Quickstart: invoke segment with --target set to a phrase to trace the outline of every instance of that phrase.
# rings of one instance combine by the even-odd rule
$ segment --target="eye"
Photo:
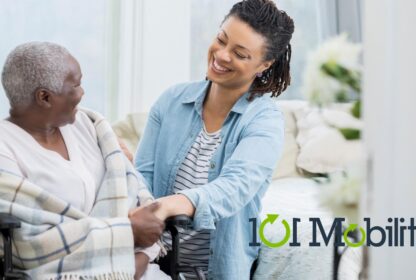
[[[225,45],[224,39],[223,41],[220,37],[217,37],[217,40],[219,44],[224,45]]]
[[[236,56],[241,59],[245,59],[248,57],[238,52],[235,52]]]

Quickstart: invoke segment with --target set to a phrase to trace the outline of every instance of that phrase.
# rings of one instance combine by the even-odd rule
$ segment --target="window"
[[[186,0],[165,1],[161,0],[59,0],[15,0],[2,2],[0,9],[0,31],[4,38],[0,47],[0,63],[2,68],[7,54],[17,45],[30,41],[51,41],[65,46],[79,60],[84,75],[83,84],[86,93],[81,105],[98,111],[113,121],[124,117],[126,113],[138,111],[146,112],[165,89],[174,84],[190,80],[200,80],[205,78],[208,47],[214,38],[225,15],[238,0],[200,0],[196,1]],[[301,98],[302,70],[309,51],[334,32],[328,15],[333,15],[333,0],[278,0],[277,6],[286,11],[295,20],[295,32],[292,41],[292,84],[281,98],[291,99]],[[0,118],[5,118],[9,108],[2,86],[0,92]]]
[[[100,112],[112,121],[121,119],[128,113],[137,111],[146,112],[164,90],[173,84],[189,80],[190,54],[190,0],[167,1],[163,0],[59,0],[15,0],[11,1],[2,1],[0,8],[0,32],[5,39],[0,46],[0,62],[2,68],[6,57],[16,45],[30,41],[51,41],[65,46],[79,61],[83,72],[83,86],[86,93],[80,105]],[[7,117],[9,106],[2,87],[0,93],[0,118]]]
[[[82,83],[85,91],[85,95],[82,102],[82,106],[91,108],[105,114],[106,110],[105,74],[106,52],[105,46],[106,13],[107,1],[97,0],[62,0],[58,1],[52,0],[15,0],[11,1],[2,1],[0,9],[0,31],[3,39],[0,45],[0,61],[2,69],[7,56],[13,48],[20,44],[31,41],[50,41],[64,46],[79,60],[83,74],[83,79]],[[2,86],[0,92],[0,119],[8,116],[9,105]]]

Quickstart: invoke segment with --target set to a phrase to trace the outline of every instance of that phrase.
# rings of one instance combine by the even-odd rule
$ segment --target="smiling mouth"
[[[217,63],[215,58],[214,58],[212,63],[212,67],[215,72],[223,74],[224,73],[230,72],[231,70],[222,66],[221,66]]]

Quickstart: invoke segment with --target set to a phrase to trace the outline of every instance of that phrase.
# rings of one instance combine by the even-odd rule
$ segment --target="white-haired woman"
[[[33,42],[18,46],[9,55],[2,71],[2,83],[10,103],[10,116],[0,122],[0,212],[7,212],[22,220],[22,228],[14,232],[14,253],[13,264],[35,279],[59,279],[69,277],[73,279],[102,279],[132,279],[135,273],[134,246],[148,247],[156,242],[163,230],[164,224],[154,213],[158,207],[158,203],[143,207],[128,216],[128,210],[136,205],[137,197],[151,199],[134,168],[121,152],[115,136],[107,122],[93,112],[78,110],[77,106],[85,93],[81,86],[82,75],[79,63],[66,49],[56,44],[44,42]],[[153,246],[138,255],[147,254],[153,259],[160,251]],[[141,262],[135,278],[140,277],[146,267]]]

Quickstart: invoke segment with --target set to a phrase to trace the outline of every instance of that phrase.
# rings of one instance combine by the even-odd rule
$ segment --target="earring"
[[[258,78],[262,77],[262,73],[261,72],[257,72],[259,73],[256,73],[256,75]]]

